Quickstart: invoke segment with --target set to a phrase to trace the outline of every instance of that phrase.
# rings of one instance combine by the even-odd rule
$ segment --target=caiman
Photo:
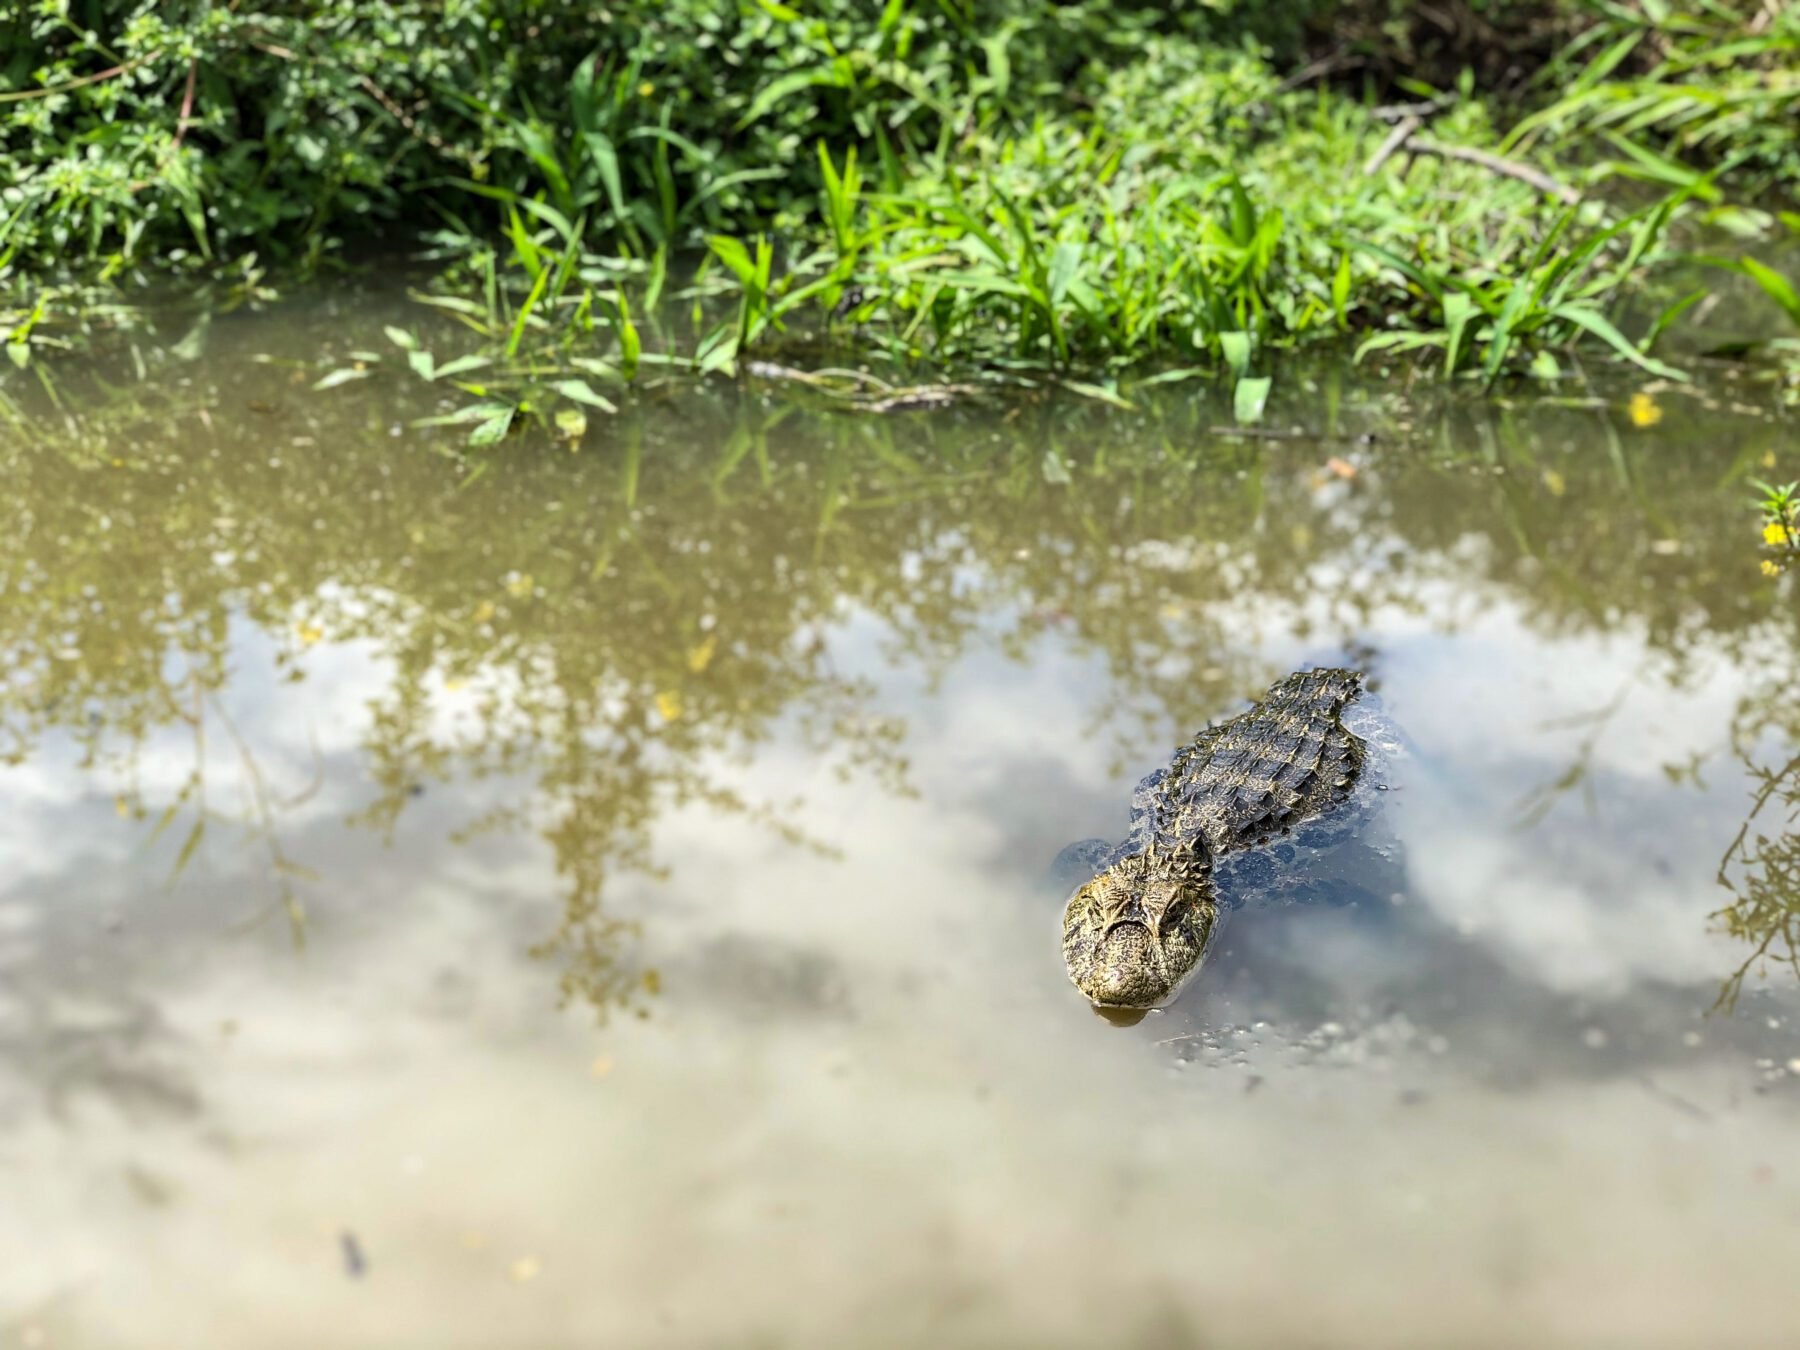
[[[1089,865],[1064,910],[1062,947],[1070,979],[1099,1008],[1147,1009],[1166,1003],[1201,964],[1221,918],[1217,870],[1232,855],[1268,845],[1296,827],[1344,807],[1366,765],[1365,741],[1345,727],[1342,713],[1363,691],[1359,672],[1329,668],[1297,672],[1273,684],[1264,699],[1242,714],[1204,730],[1136,788],[1128,837],[1110,849],[1100,840],[1070,847]]]

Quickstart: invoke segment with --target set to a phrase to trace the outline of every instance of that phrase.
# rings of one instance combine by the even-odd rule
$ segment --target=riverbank
[[[427,266],[419,299],[458,325],[446,340],[427,322],[395,324],[390,346],[318,373],[328,386],[384,369],[451,389],[477,446],[535,425],[567,436],[617,406],[646,367],[737,374],[747,359],[871,364],[894,383],[953,382],[1011,371],[1115,400],[1142,379],[1228,379],[1240,419],[1260,417],[1280,352],[1339,346],[1405,378],[1567,380],[1588,360],[1625,361],[1656,380],[1683,378],[1668,342],[1728,352],[1791,399],[1800,396],[1800,296],[1792,281],[1800,136],[1800,14],[1774,7],[1451,6],[1434,28],[1405,7],[1224,5],[1187,17],[1116,3],[1003,5],[977,22],[957,6],[624,5],[598,9],[517,1],[457,7],[433,22],[417,4],[263,6],[249,13],[97,4],[90,29],[42,16],[10,20],[8,167],[0,323],[14,367],[134,323],[133,295],[174,277],[253,304],[279,279],[337,266],[374,240]],[[1695,329],[1721,290],[1749,297],[1725,331]]]

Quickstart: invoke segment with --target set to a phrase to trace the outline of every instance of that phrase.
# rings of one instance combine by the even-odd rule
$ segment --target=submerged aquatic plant
[[[1745,761],[1757,789],[1749,812],[1719,864],[1717,883],[1732,893],[1732,900],[1710,916],[1724,933],[1750,947],[1749,955],[1722,982],[1716,1006],[1728,1011],[1734,1007],[1752,970],[1771,961],[1785,965],[1800,977],[1800,831],[1794,827],[1800,818],[1800,757],[1778,768]]]

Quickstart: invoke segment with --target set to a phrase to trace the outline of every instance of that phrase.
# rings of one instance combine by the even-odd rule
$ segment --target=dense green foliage
[[[305,265],[374,237],[422,242],[445,269],[435,300],[483,337],[480,349],[434,354],[418,333],[400,333],[389,362],[427,379],[461,380],[486,438],[562,401],[607,408],[590,380],[627,380],[650,358],[731,370],[746,349],[827,337],[902,360],[1082,371],[1095,389],[1115,370],[1232,371],[1254,416],[1267,349],[1348,334],[1383,359],[1423,348],[1445,374],[1558,373],[1557,349],[1583,340],[1670,377],[1649,348],[1684,303],[1674,292],[1627,338],[1614,302],[1676,257],[1670,231],[1720,225],[1758,245],[1800,225],[1790,193],[1800,174],[1800,8],[1729,0],[1406,6],[1388,0],[1222,1],[1175,6],[1120,0],[805,0],[629,0],[243,0],[33,0],[0,20],[0,283],[21,301],[5,326],[16,363],[46,339],[45,283],[200,268],[255,288],[253,257]],[[698,310],[693,334],[638,331],[699,261]],[[1800,324],[1800,300],[1781,269],[1731,256],[1735,267]],[[372,352],[340,380],[382,368]]]
[[[1170,21],[1159,6],[1110,3],[887,4],[832,0],[796,10],[774,3],[547,0],[265,0],[229,6],[209,0],[44,0],[0,20],[0,86],[11,91],[5,135],[9,244],[23,260],[137,261],[151,251],[219,256],[241,247],[314,252],[342,232],[436,223],[438,211],[467,211],[466,184],[548,194],[560,208],[583,207],[592,238],[678,242],[706,229],[794,225],[812,214],[809,160],[815,139],[838,145],[884,136],[904,154],[970,117],[1024,112],[1079,85],[1083,69],[1124,61],[1156,27],[1204,33],[1231,5]]]

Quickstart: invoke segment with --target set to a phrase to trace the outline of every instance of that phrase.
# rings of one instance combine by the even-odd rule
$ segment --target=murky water
[[[724,387],[650,398],[573,453],[521,443],[476,481],[402,423],[422,409],[377,382],[315,396],[279,359],[345,341],[331,312],[230,317],[148,385],[62,384],[63,408],[3,433],[0,521],[0,1345],[264,1347],[1772,1343],[1800,1337],[1800,982],[1790,961],[1800,930],[1800,598],[1761,577],[1743,477],[1793,468],[1795,432],[1730,392],[1656,391],[1657,423],[1614,401],[1495,408],[1367,392],[1347,376],[1292,377],[1275,420],[1322,434],[1287,440],[1215,436],[1219,406],[1180,389],[1131,415],[1066,401],[861,419]],[[1179,741],[1296,665],[1331,660],[1366,668],[1405,744],[1376,825],[1279,902],[1243,906],[1178,1004],[1125,1029],[1097,1018],[1064,980],[1048,863],[1069,840],[1121,830],[1130,787]]]

